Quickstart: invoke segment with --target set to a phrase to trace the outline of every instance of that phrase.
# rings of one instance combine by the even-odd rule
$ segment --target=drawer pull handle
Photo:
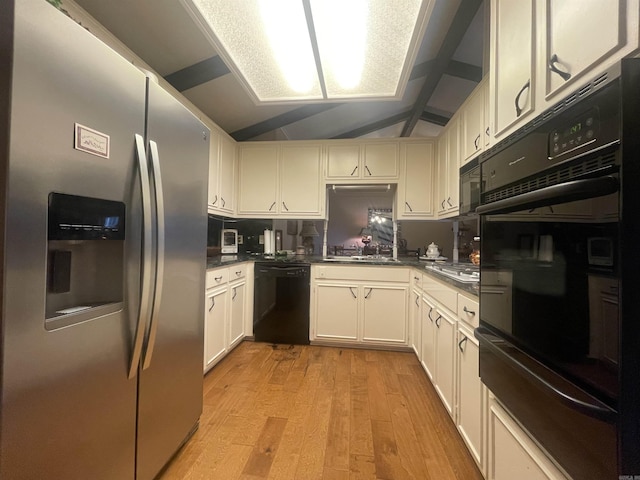
[[[223,277],[221,276],[217,276],[219,277],[214,277],[214,279],[216,282],[220,282]]]
[[[237,276],[240,276],[242,273],[242,271],[237,271],[235,272]]]
[[[463,345],[467,343],[465,342],[469,339],[465,336],[463,336],[462,340],[458,343],[458,347],[460,351],[464,353]]]
[[[476,312],[474,311],[469,310],[465,305],[463,308],[463,310],[464,312],[473,316],[475,316]]]

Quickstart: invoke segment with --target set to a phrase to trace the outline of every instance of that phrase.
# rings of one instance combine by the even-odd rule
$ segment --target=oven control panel
[[[556,129],[549,133],[549,153],[548,158],[551,160],[567,154],[573,151],[595,142],[599,132],[599,113],[597,108],[592,108],[573,120],[570,124],[563,125],[562,128]]]

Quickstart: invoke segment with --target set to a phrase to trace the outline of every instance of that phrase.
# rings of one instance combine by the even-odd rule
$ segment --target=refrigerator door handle
[[[147,164],[147,159],[144,144],[144,140],[141,135],[135,134],[135,144],[139,170],[142,202],[143,230],[142,234],[143,238],[143,255],[142,262],[140,302],[138,317],[128,377],[131,379],[135,377],[138,371],[147,321],[149,314],[149,303],[151,284],[152,248],[151,201],[150,185]]]
[[[150,366],[156,339],[158,324],[157,316],[160,309],[163,287],[164,258],[165,246],[165,216],[163,188],[159,158],[158,147],[155,141],[149,142],[151,160],[152,174],[154,183],[156,211],[157,238],[155,280],[155,284],[149,329],[149,334],[146,348],[144,353],[143,370],[147,369]]]

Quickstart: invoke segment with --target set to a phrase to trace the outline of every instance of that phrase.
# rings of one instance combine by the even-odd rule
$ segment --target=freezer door
[[[53,6],[42,0],[15,0],[15,32],[9,127],[5,121],[0,128],[10,130],[9,152],[0,152],[3,171],[8,167],[4,222],[1,226],[5,236],[5,260],[2,278],[2,345],[0,349],[2,374],[0,417],[0,478],[132,479],[134,475],[137,379],[127,379],[138,306],[140,242],[139,198],[139,179],[134,152],[134,135],[145,131],[145,76]],[[126,265],[104,262],[94,250],[113,240],[76,240],[57,245],[61,253],[57,261],[67,265],[72,273],[69,282],[60,282],[55,289],[48,280],[48,199],[51,192],[106,200],[124,205],[126,220],[126,239],[108,255],[123,259],[123,250],[132,261]],[[46,322],[46,298],[79,290],[85,299],[97,280],[104,281],[105,289],[116,283],[122,286],[113,295],[122,299],[105,309],[98,307],[65,315],[64,322]],[[73,148],[76,122],[109,137],[107,156]],[[96,152],[104,152],[105,142]]]
[[[148,128],[147,132],[148,152],[152,182],[158,215],[153,228],[157,230],[156,247],[157,251],[155,297],[153,301],[153,311],[139,378],[139,398],[137,480],[153,479],[196,427],[202,410],[203,378],[202,374],[204,305],[207,219],[206,212],[208,172],[209,130],[187,109],[157,85],[150,81],[148,87]]]

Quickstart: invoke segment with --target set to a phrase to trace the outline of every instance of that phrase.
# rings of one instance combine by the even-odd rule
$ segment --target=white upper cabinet
[[[277,213],[278,187],[278,144],[255,144],[253,145],[240,145],[239,158],[239,191],[238,214],[246,214],[271,215]]]
[[[280,169],[280,213],[285,214],[294,214],[302,216],[317,215],[323,211],[324,199],[324,187],[321,183],[322,175],[321,146],[317,145],[290,145],[285,144],[281,146]]]
[[[485,102],[485,87],[486,83],[484,80],[474,91],[465,103],[462,108],[461,116],[463,124],[461,139],[461,158],[463,163],[471,159],[484,150],[485,142],[485,120],[484,116]]]
[[[426,220],[435,218],[434,199],[434,194],[433,190],[435,170],[435,146],[434,141],[426,140],[418,142],[404,143],[400,145],[400,155],[401,161],[400,180],[398,184],[398,202],[396,213],[398,219],[415,219]]]
[[[326,192],[322,180],[323,165],[322,146],[316,143],[300,142],[254,142],[240,145],[239,166],[239,187],[238,216],[247,217],[324,218]]]
[[[444,218],[457,215],[459,211],[459,182],[460,150],[460,135],[459,116],[454,116],[447,125],[446,130],[442,132],[438,140],[436,188],[436,206],[438,218]]]
[[[398,141],[382,142],[361,142],[355,143],[351,140],[343,142],[332,142],[327,144],[327,170],[326,177],[327,181],[338,181],[342,180],[357,181],[397,180],[399,175]]]
[[[640,7],[638,0],[517,0],[491,0],[490,63],[491,67],[490,90],[490,124],[494,141],[499,141],[525,124],[533,118],[554,107],[565,98],[601,76],[622,58],[637,54],[638,48]]]
[[[222,134],[212,129],[210,139],[209,170],[209,178],[208,209],[209,213],[232,215],[235,213],[236,152],[236,143]]]
[[[534,110],[535,32],[534,0],[491,0],[490,63],[491,67],[490,88],[492,115],[489,115],[497,137],[510,127],[528,117]]]
[[[632,46],[636,43],[632,38],[637,35],[637,3],[623,0],[602,0],[586,2],[582,0],[548,0],[544,3],[546,8],[545,51],[546,70],[545,77],[545,97],[549,98],[573,84],[611,57],[620,58],[619,52],[625,53],[627,42],[627,33],[631,34]],[[626,32],[627,13],[631,18],[636,17],[636,32]],[[636,10],[626,11],[627,4]]]

